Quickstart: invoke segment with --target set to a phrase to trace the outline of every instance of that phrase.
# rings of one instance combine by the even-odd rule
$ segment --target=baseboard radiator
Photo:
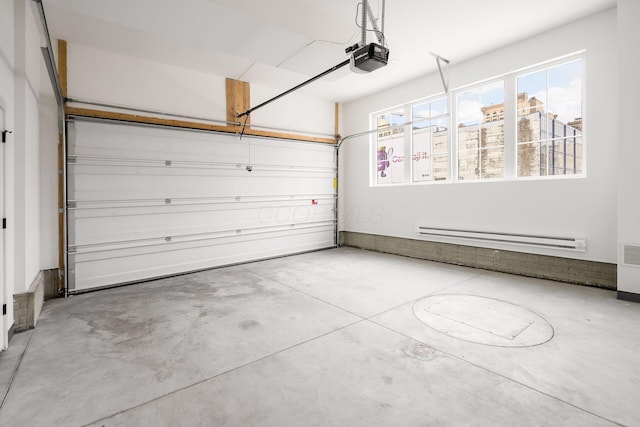
[[[580,251],[586,251],[586,238],[568,237],[545,236],[492,232],[426,227],[428,226],[417,226],[416,231],[424,240],[443,241],[453,241],[457,243],[461,243],[465,242],[469,244],[473,242],[480,244],[483,243],[494,243],[526,246],[542,248],[561,249],[566,249]]]

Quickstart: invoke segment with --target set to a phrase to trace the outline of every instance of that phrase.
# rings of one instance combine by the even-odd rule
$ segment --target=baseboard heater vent
[[[425,239],[438,241],[449,240],[472,242],[502,243],[538,247],[558,249],[566,249],[582,251],[586,250],[586,238],[543,236],[479,231],[459,230],[455,229],[435,228],[423,226],[418,226],[416,232]]]
[[[623,247],[623,264],[631,266],[640,266],[640,246],[628,245],[624,244]]]

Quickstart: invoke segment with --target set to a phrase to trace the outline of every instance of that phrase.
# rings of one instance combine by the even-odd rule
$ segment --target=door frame
[[[9,316],[9,307],[4,305],[9,301],[6,286],[6,242],[5,229],[0,230],[0,306],[4,307],[3,312],[0,316],[0,352],[8,348],[9,329],[10,325]],[[7,163],[6,158],[7,152],[6,147],[6,143],[0,143],[0,207],[0,211],[2,218],[6,218],[6,206],[5,197],[6,173]],[[6,111],[4,99],[0,96],[0,132],[6,130]]]

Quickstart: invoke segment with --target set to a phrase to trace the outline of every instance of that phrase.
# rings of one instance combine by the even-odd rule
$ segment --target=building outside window
[[[473,180],[499,178],[504,177],[504,81],[498,81],[462,92],[457,95],[458,180]]]
[[[449,124],[447,102],[447,97],[438,99],[413,106],[412,111],[412,181],[417,182],[446,180],[449,173]]]
[[[576,175],[584,174],[584,150],[582,92],[583,59],[577,58],[521,73],[514,73],[495,81],[452,92],[448,95],[404,105],[373,116],[377,129],[375,145],[376,184],[392,184],[416,182],[455,181],[469,181]],[[450,118],[448,104],[455,101],[455,112]],[[505,100],[506,93],[514,94],[514,99]],[[407,123],[410,116],[411,125],[390,127]],[[505,134],[505,122],[509,125]]]
[[[517,76],[518,106],[517,129],[518,177],[530,176],[567,175],[583,173],[582,120],[582,60],[567,63],[523,75]]]
[[[376,160],[377,164],[376,181],[379,184],[384,184],[401,183],[405,181],[405,142],[404,127],[399,126],[394,128],[389,127],[405,123],[404,109],[398,109],[386,112],[377,116],[376,121],[377,131],[377,153]]]

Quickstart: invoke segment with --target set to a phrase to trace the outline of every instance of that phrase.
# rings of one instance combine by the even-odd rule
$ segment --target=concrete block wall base
[[[343,231],[339,239],[345,246],[398,255],[513,274],[559,281],[615,290],[617,289],[617,268],[615,264],[565,258],[453,244],[410,239],[362,233]]]
[[[28,291],[24,293],[15,294],[13,302],[14,306],[14,333],[22,332],[34,328],[36,324],[41,311],[44,300],[57,296],[58,282],[58,269],[41,270],[30,286]]]

